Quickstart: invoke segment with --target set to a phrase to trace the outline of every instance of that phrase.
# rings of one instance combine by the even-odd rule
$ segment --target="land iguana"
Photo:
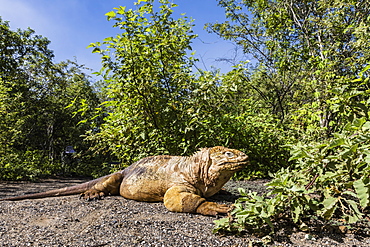
[[[230,208],[226,205],[206,201],[206,198],[216,194],[235,172],[241,170],[248,162],[248,156],[240,151],[219,146],[209,148],[203,148],[191,156],[172,156],[166,155],[146,157],[140,160],[123,170],[88,182],[73,186],[39,193],[0,199],[2,201],[9,201],[68,195],[83,193],[80,196],[87,200],[98,199],[108,195],[120,195],[125,198],[140,201],[152,202],[163,201],[166,208],[171,211],[176,212],[180,212],[197,213],[205,215],[216,215],[219,213],[227,213]]]

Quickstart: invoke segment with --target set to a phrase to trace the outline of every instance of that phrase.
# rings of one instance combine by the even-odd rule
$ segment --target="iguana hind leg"
[[[215,216],[220,213],[224,214],[229,211],[229,207],[226,205],[213,202],[209,202],[204,198],[196,194],[196,190],[185,186],[174,186],[167,191],[164,196],[164,204],[168,210],[176,212],[180,212],[197,213],[205,215],[211,215]]]
[[[211,215],[215,216],[220,213],[225,214],[230,210],[230,207],[224,204],[217,204],[219,203],[205,201],[205,202],[200,205],[197,209],[196,212],[200,214],[207,215]]]
[[[120,173],[115,173],[113,174],[103,178],[102,180],[97,183],[90,189],[82,193],[80,197],[85,199],[87,200],[100,199],[105,196],[110,195],[117,195],[119,194],[119,190],[123,177],[124,176]]]

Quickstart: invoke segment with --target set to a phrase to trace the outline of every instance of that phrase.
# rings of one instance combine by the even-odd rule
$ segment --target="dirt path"
[[[252,237],[221,236],[212,234],[213,222],[215,218],[206,216],[181,213],[174,213],[167,211],[162,203],[147,203],[128,200],[118,196],[108,197],[103,200],[90,202],[79,200],[77,196],[64,196],[64,197],[17,201],[13,202],[0,202],[0,246],[135,246],[254,246],[259,241]],[[0,182],[0,198],[34,192],[39,192],[77,184],[86,181],[79,179],[48,179],[39,183],[19,182]],[[360,239],[350,235],[342,236],[328,236],[320,238],[314,241],[304,239],[305,234],[299,232],[285,238],[284,242],[275,241],[274,246],[370,246],[369,238]],[[251,190],[263,190],[263,180],[251,182],[229,182],[227,188],[235,194],[213,198],[213,200],[231,203],[236,197],[236,187],[244,187]]]

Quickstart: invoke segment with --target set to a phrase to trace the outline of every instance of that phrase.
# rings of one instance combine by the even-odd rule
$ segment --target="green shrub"
[[[33,151],[19,152],[7,150],[9,151],[4,155],[0,155],[0,177],[5,180],[17,180],[24,179],[33,180],[42,175],[50,175],[55,168],[55,165],[46,158],[43,152],[39,151]]]
[[[370,170],[370,122],[364,118],[355,119],[352,123],[346,125],[343,131],[339,133],[335,133],[333,138],[317,144],[299,144],[292,146],[292,155],[291,159],[296,161],[296,167],[283,169],[274,175],[274,179],[266,185],[271,191],[262,196],[241,191],[242,196],[236,203],[231,220],[222,219],[216,222],[215,232],[226,231],[260,230],[269,226],[270,230],[274,232],[274,224],[284,219],[301,226],[306,226],[306,221],[315,216],[327,222],[333,219],[340,219],[348,225],[362,220],[370,204],[370,184],[369,180]]]

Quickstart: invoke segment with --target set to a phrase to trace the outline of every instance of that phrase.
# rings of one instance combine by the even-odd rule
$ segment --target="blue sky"
[[[112,28],[114,21],[107,21],[105,14],[110,11],[115,7],[122,6],[126,6],[129,8],[136,8],[133,4],[136,0],[0,0],[0,15],[2,19],[10,22],[10,26],[13,31],[18,28],[25,29],[28,27],[32,28],[38,34],[48,38],[51,42],[50,47],[54,52],[56,62],[68,59],[73,60],[75,56],[78,63],[83,64],[94,70],[100,70],[100,55],[91,53],[92,49],[85,48],[91,43],[101,41],[107,37],[114,36],[121,31],[116,28]],[[194,32],[200,36],[191,44],[196,53],[196,57],[202,60],[198,65],[201,69],[211,69],[211,65],[217,68],[221,68],[222,72],[226,72],[230,69],[231,65],[224,62],[217,62],[216,59],[224,57],[233,57],[234,45],[227,41],[220,39],[217,35],[207,33],[203,28],[205,23],[218,21],[221,22],[225,20],[223,9],[217,5],[216,0],[175,0],[174,2],[179,6],[174,9],[176,14],[184,13],[195,20]]]

